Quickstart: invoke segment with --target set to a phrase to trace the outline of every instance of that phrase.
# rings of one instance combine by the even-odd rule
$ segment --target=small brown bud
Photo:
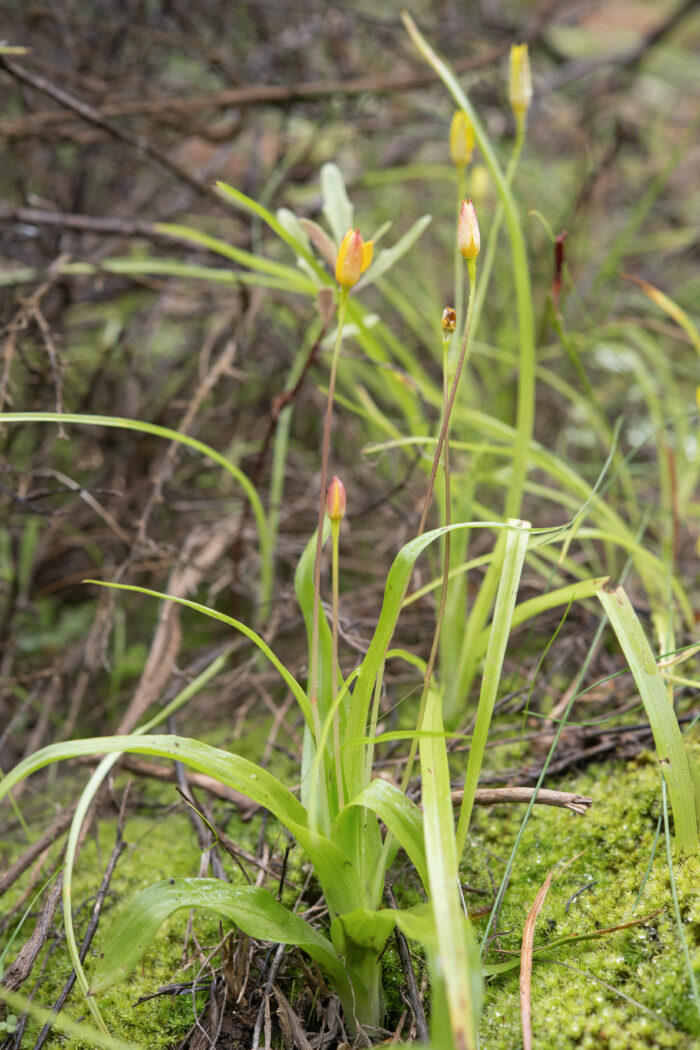
[[[455,328],[457,328],[457,315],[451,307],[446,307],[443,311],[443,317],[442,322],[444,335],[451,335]]]

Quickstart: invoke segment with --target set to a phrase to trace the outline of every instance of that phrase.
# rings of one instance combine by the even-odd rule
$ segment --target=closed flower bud
[[[373,243],[369,241],[365,243],[358,230],[349,229],[343,238],[338,251],[335,270],[336,279],[342,288],[348,289],[355,285],[372,261]]]
[[[344,485],[337,476],[333,476],[327,491],[326,504],[326,511],[330,520],[335,523],[339,522],[344,518],[346,509],[346,493]]]
[[[471,198],[462,201],[458,224],[458,248],[465,260],[476,259],[480,250],[480,233],[475,209]]]
[[[522,121],[527,113],[531,103],[533,93],[529,59],[528,44],[511,45],[510,61],[509,100],[518,121]]]
[[[458,109],[453,116],[450,129],[449,141],[451,158],[453,162],[458,168],[467,166],[471,161],[474,149],[475,140],[473,127],[470,119],[464,111]]]
[[[455,330],[456,324],[456,311],[451,307],[446,307],[443,312],[442,317],[442,329],[444,334],[449,335]]]

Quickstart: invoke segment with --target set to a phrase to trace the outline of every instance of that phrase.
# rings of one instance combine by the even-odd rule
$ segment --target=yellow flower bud
[[[471,198],[462,202],[458,223],[458,248],[465,260],[476,259],[480,250],[480,233],[475,209]]]
[[[344,485],[337,476],[333,476],[327,491],[326,504],[326,511],[331,522],[339,522],[344,518],[346,509],[346,493]]]
[[[343,238],[338,251],[335,270],[336,279],[342,287],[348,289],[355,285],[372,261],[373,242],[364,242],[358,230],[349,229]]]
[[[528,45],[524,43],[519,45],[512,45],[510,52],[510,66],[509,97],[510,103],[516,117],[519,122],[523,120],[530,106],[533,92],[528,49]]]
[[[453,163],[459,168],[467,166],[471,161],[474,149],[475,140],[473,127],[469,117],[463,110],[456,110],[451,121],[449,138],[450,152]]]

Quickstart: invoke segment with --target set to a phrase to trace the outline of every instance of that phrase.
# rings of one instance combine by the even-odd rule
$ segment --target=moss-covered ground
[[[522,836],[498,924],[499,936],[486,960],[491,964],[509,959],[494,947],[518,954],[525,917],[549,869],[560,866],[538,920],[534,947],[571,935],[589,934],[656,913],[638,926],[553,948],[534,964],[532,983],[533,1034],[538,1050],[565,1050],[570,1047],[634,1050],[654,1046],[692,1050],[700,1039],[700,1020],[695,1011],[672,907],[663,830],[645,883],[659,818],[661,793],[658,769],[650,755],[620,768],[594,767],[565,786],[595,799],[586,816],[544,806],[536,807]],[[99,1003],[112,1033],[150,1050],[173,1047],[194,1022],[192,991],[136,1002],[166,985],[190,983],[200,971],[199,953],[192,938],[185,942],[188,917],[184,911],[167,922],[134,975],[102,996]],[[142,796],[141,810],[128,817],[125,829],[126,848],[115,871],[93,950],[95,954],[115,911],[143,886],[162,877],[196,874],[201,856],[191,825],[179,806],[155,806],[160,789]],[[522,807],[501,806],[478,811],[463,871],[464,885],[487,891],[487,895],[465,893],[470,909],[483,908],[502,876],[522,818]],[[517,969],[488,981],[480,1033],[482,1050],[511,1050],[521,1045]],[[82,924],[114,842],[116,822],[103,819],[80,853],[74,896],[78,926]],[[700,977],[700,862],[694,856],[675,863],[675,877],[684,929],[695,971]],[[43,1003],[53,1002],[71,969],[62,941],[48,957],[41,986]],[[396,1024],[403,1005],[399,990],[403,980],[393,947],[384,958],[390,1026]],[[194,916],[193,932],[204,956],[221,940],[218,918],[201,911]],[[231,811],[226,833],[243,848],[254,852],[260,827],[258,819],[244,825]],[[294,851],[288,871],[290,903],[304,874],[304,858]],[[414,892],[407,867],[398,863],[395,888],[403,903],[409,903]],[[289,957],[283,979],[289,995],[302,986],[294,956]],[[74,992],[66,1011],[74,1020],[86,1015],[79,994]],[[209,970],[203,968],[197,1010],[205,1006]],[[241,881],[241,872],[225,857],[230,880]],[[81,1050],[87,1043],[60,1040],[68,1050]],[[31,1047],[36,1026],[29,1026],[24,1043]],[[484,933],[486,917],[475,919],[477,931]],[[275,842],[275,827],[268,827],[269,842]]]
[[[569,786],[595,800],[586,817],[544,806],[536,807],[522,837],[500,919],[500,947],[518,952],[525,917],[549,869],[577,857],[553,883],[538,919],[535,948],[563,936],[588,934],[661,911],[642,924],[589,941],[576,942],[546,953],[548,961],[535,962],[532,980],[533,1039],[539,1050],[561,1050],[571,1047],[635,1050],[650,1046],[690,1048],[700,1045],[700,1020],[695,1009],[672,908],[663,829],[647,881],[641,889],[652,852],[660,811],[661,791],[658,768],[651,756],[621,768],[595,767]],[[481,1050],[510,1050],[521,1045],[517,970],[489,981],[481,1029]],[[476,881],[488,862],[497,881],[503,870],[519,826],[519,815],[502,807],[479,815],[469,877]],[[700,974],[700,866],[697,856],[680,860],[674,867],[682,920],[696,974]],[[507,958],[492,951],[488,960],[495,962]]]

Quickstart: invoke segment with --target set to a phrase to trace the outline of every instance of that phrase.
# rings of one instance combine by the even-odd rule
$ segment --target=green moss
[[[160,997],[135,1006],[138,998],[152,994],[162,985],[191,981],[199,971],[193,943],[189,942],[187,963],[183,969],[183,952],[187,913],[182,911],[166,923],[147,952],[143,963],[128,980],[100,996],[100,1009],[112,1034],[152,1050],[171,1047],[193,1024],[192,993],[173,997]],[[197,874],[200,852],[190,823],[181,810],[163,811],[161,785],[157,790],[149,789],[144,799],[146,807],[150,798],[160,807],[157,817],[135,816],[127,819],[125,833],[126,847],[117,865],[104,908],[100,928],[93,943],[93,959],[115,912],[142,888],[162,877]],[[79,940],[101,880],[101,875],[114,843],[115,822],[100,821],[97,837],[87,840],[77,861],[73,892],[75,922]],[[49,1005],[55,1000],[70,972],[71,966],[63,941],[48,960],[39,998],[42,1004]],[[194,933],[205,954],[220,941],[218,917],[197,911],[194,920]],[[254,851],[260,823],[242,825],[238,822],[235,837],[242,847]],[[81,995],[76,990],[64,1009],[73,1020],[87,1015]],[[31,1046],[41,1025],[31,1023],[25,1036],[26,1043]],[[81,1050],[86,1044],[74,1039],[61,1043],[69,1050]],[[233,882],[243,880],[240,871],[233,864],[228,871]],[[198,1009],[204,1006],[206,992],[198,994]],[[14,943],[22,943],[30,925]],[[89,977],[92,966],[89,957],[85,966]]]
[[[518,852],[499,923],[501,948],[518,953],[526,914],[549,869],[584,852],[554,880],[537,923],[536,947],[561,936],[587,934],[662,910],[641,926],[558,948],[534,966],[532,981],[533,1037],[538,1050],[566,1050],[571,1047],[635,1050],[652,1045],[690,1049],[697,1046],[700,1028],[674,920],[664,845],[661,837],[650,875],[636,910],[632,912],[650,856],[659,813],[660,785],[657,765],[643,760],[616,771],[595,770],[566,787],[595,798],[594,804],[585,818],[556,808],[536,807]],[[481,1030],[481,1050],[511,1050],[521,1042],[517,971],[489,982]],[[521,821],[517,813],[500,806],[479,817],[477,844],[470,857],[464,880],[486,886],[484,879],[485,847],[490,850],[489,867],[499,882]],[[697,898],[700,866],[697,856],[678,862],[674,868],[686,937],[696,973],[700,972],[700,905]],[[489,963],[507,958],[491,952]],[[586,886],[590,887],[573,900],[571,896]]]

